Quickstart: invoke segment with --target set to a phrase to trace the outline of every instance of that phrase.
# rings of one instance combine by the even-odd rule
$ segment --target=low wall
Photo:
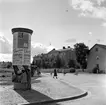
[[[66,69],[60,68],[59,70],[57,67],[57,72],[59,73],[63,73],[65,69],[65,71],[66,73],[70,73],[70,68]],[[53,67],[51,70],[51,68],[49,69],[41,69],[41,72],[48,73],[50,73],[54,71]],[[82,72],[82,69],[75,69],[78,70],[80,72]]]
[[[66,69],[61,68],[59,69],[57,68],[58,73],[63,73],[64,69],[66,72],[66,73],[70,73],[70,68]],[[50,69],[41,69],[41,72],[48,73],[50,73],[54,71],[54,69],[52,68],[48,68]],[[84,69],[84,72],[91,73],[92,73],[92,70]],[[81,72],[83,72],[82,69],[76,69],[76,71]]]
[[[14,71],[11,67],[11,69],[4,68],[0,68],[0,72],[1,71],[13,72]]]

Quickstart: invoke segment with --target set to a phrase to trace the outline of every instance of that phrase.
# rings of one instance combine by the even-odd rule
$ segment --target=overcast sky
[[[105,42],[106,36],[106,0],[0,0],[0,60],[12,60],[12,39],[13,37],[11,31],[12,28],[19,27],[29,28],[33,30],[34,32],[32,35],[32,57],[36,54],[41,53],[45,53],[49,51],[54,48],[59,49],[60,49],[64,46],[69,46],[73,47],[74,44],[79,42],[83,42],[90,47],[91,47],[96,43],[106,44],[106,40]]]

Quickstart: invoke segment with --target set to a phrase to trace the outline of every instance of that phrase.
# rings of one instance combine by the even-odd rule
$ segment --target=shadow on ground
[[[54,102],[50,102],[46,103],[46,99],[48,101],[53,101],[53,99],[49,97],[48,96],[41,93],[33,89],[25,91],[19,90],[15,90],[18,94],[22,96],[28,103],[29,101],[29,105],[60,105],[58,103]],[[23,104],[25,104],[24,102]]]
[[[53,100],[53,99],[37,91],[33,89],[25,91],[19,90],[14,90],[20,95],[21,95],[24,99],[30,103],[39,102],[47,100]]]

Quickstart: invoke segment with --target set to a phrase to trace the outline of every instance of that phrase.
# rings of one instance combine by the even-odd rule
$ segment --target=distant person
[[[37,68],[37,75],[40,76],[41,74],[40,68],[38,66]]]
[[[54,74],[53,79],[55,76],[57,80],[57,71],[58,70],[54,69]]]
[[[66,73],[65,68],[63,72],[64,76],[65,76]]]
[[[52,75],[52,70],[50,73],[51,77]]]
[[[75,73],[75,75],[78,75],[78,70],[76,70]]]

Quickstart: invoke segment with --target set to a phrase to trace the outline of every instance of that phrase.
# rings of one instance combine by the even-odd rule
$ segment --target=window
[[[95,51],[98,51],[98,48],[96,48]]]

